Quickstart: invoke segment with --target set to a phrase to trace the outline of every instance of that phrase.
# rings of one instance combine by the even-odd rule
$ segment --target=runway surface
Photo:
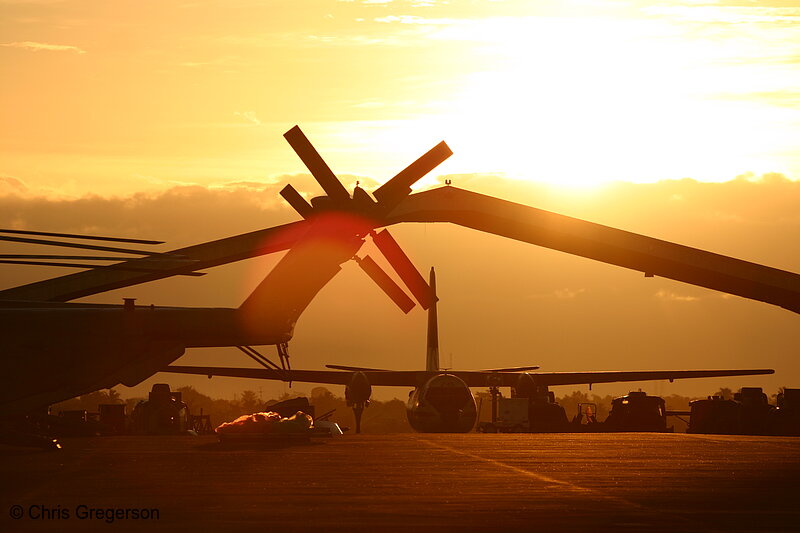
[[[305,531],[431,531],[435,530],[506,531],[800,531],[800,438],[720,436],[673,434],[486,434],[444,435],[399,434],[395,435],[349,435],[306,445],[275,449],[264,448],[230,449],[220,446],[214,437],[110,437],[64,440],[65,449],[59,453],[0,448],[0,478],[2,482],[1,531],[170,530],[248,530],[266,532]],[[113,509],[128,516],[107,523],[107,509]]]

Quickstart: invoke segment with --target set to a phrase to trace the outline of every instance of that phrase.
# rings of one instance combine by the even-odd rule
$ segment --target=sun
[[[529,19],[503,19],[483,23],[480,35],[487,42],[483,52],[497,58],[490,67],[465,76],[460,88],[436,119],[420,119],[422,129],[441,128],[458,157],[458,167],[466,171],[502,173],[506,177],[572,187],[592,187],[613,181],[650,182],[666,179],[696,178],[705,181],[726,181],[747,171],[768,172],[776,159],[769,152],[784,144],[790,129],[779,127],[778,110],[761,103],[720,96],[724,91],[747,90],[746,72],[719,61],[719,42],[687,36],[673,24],[658,20],[588,19],[538,17]]]

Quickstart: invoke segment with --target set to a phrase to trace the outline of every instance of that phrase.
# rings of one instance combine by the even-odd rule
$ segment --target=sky
[[[40,0],[0,0],[0,226],[24,229],[106,233],[164,239],[175,248],[297,219],[276,193],[288,182],[311,197],[320,191],[281,135],[298,123],[349,189],[357,180],[372,190],[443,139],[455,154],[418,185],[429,188],[449,179],[459,187],[800,273],[800,150],[800,9],[790,2],[486,1],[343,1],[111,2]],[[778,375],[740,383],[800,387],[798,318],[788,311],[660,279],[643,279],[633,272],[451,226],[423,225],[400,226],[393,231],[423,272],[433,263],[440,273],[443,366],[469,368],[541,364],[544,370],[621,370],[741,366],[777,368]],[[323,291],[301,319],[291,346],[296,367],[316,368],[333,363],[413,369],[424,364],[424,314],[418,309],[403,317],[350,266]],[[238,305],[277,256],[215,269],[205,278],[166,281],[121,291],[150,303],[177,305]],[[246,387],[280,392],[283,386],[231,380],[185,378],[211,395],[224,396]],[[247,364],[235,350],[191,351],[182,364]],[[56,275],[65,271],[3,267],[3,287]],[[706,394],[732,382],[654,384],[650,392]],[[92,301],[116,301],[124,296],[117,290]],[[608,391],[626,393],[626,384]]]

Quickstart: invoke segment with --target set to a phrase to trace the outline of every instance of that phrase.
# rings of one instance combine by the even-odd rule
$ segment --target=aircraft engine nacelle
[[[512,387],[512,397],[529,398],[533,404],[550,404],[555,403],[555,394],[545,385],[538,385],[532,375],[528,373],[521,373],[514,387]]]
[[[525,372],[520,374],[515,385],[512,389],[512,397],[533,398],[537,397],[537,386],[533,377],[529,373]]]
[[[446,374],[441,374],[431,378],[420,388],[414,390],[409,399],[407,409],[409,424],[418,432],[452,432],[465,433],[470,431],[474,428],[477,417],[477,411],[475,402],[471,392],[465,382],[457,376]]]
[[[345,397],[347,406],[359,406],[366,407],[369,403],[372,389],[368,379],[363,372],[354,372],[350,381],[345,388]]]

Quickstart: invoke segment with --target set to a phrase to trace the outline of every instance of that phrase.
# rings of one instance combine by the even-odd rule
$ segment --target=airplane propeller
[[[324,213],[333,211],[352,214],[368,221],[359,237],[366,238],[369,234],[378,249],[423,309],[428,309],[433,302],[432,292],[422,275],[386,228],[376,233],[373,228],[380,226],[382,221],[411,191],[411,186],[450,156],[452,152],[443,140],[373,192],[372,196],[357,184],[351,195],[297,125],[283,135],[327,195],[310,199],[310,204],[292,185],[286,185],[279,193],[304,219],[311,220]],[[406,292],[367,254],[363,258],[355,256],[355,260],[360,267],[403,312],[407,313],[416,305]]]

